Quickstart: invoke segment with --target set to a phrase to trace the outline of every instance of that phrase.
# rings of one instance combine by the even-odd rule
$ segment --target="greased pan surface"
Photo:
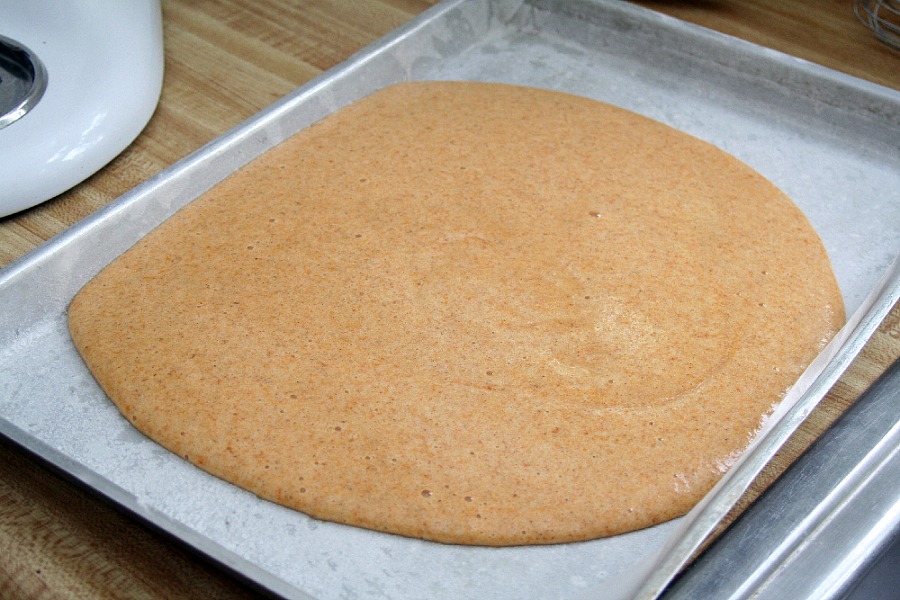
[[[492,549],[436,545],[320,522],[260,500],[195,469],[136,433],[99,391],[68,340],[64,310],[72,296],[96,272],[178,208],[257,155],[304,126],[384,85],[406,79],[465,79],[507,82],[567,91],[620,105],[712,142],[751,165],[782,188],[806,213],[829,250],[851,319],[836,356],[823,359],[825,370],[807,402],[814,402],[860,347],[897,295],[898,274],[889,272],[900,237],[900,199],[890,193],[898,188],[897,147],[900,101],[893,92],[626,5],[611,3],[454,1],[442,4],[344,64],[299,90],[1,272],[0,286],[0,431],[129,509],[272,590],[293,597],[338,598],[349,595],[415,598],[425,590],[434,597],[563,597],[626,596],[631,590],[628,576],[664,556],[671,558],[650,585],[659,588],[691,540],[691,524],[717,520],[713,511],[616,538],[559,546]],[[755,458],[764,461],[769,442]],[[676,553],[659,554],[674,545]]]

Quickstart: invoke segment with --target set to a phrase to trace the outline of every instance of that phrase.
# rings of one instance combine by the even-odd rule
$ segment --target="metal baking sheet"
[[[137,188],[0,272],[0,432],[109,498],[275,593],[298,598],[571,598],[656,597],[771,456],[842,373],[900,295],[900,196],[900,93],[616,1],[447,0]],[[803,377],[757,439],[718,486],[688,516],[638,532],[584,543],[512,548],[480,548],[436,544],[322,522],[265,501],[200,471],[139,434],[122,418],[85,369],[67,334],[65,310],[72,297],[93,275],[165,218],[245,163],[324,115],[392,82],[409,80],[454,79],[509,82],[570,92],[626,107],[706,140],[744,160],[782,188],[802,208],[820,234],[831,257],[851,319],[843,331]]]

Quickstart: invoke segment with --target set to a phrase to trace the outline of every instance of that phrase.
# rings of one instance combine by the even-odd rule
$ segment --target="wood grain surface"
[[[426,9],[432,2],[422,0],[162,0],[165,44],[165,80],[158,109],[142,134],[119,157],[79,186],[37,207],[0,220],[0,268],[9,263],[302,84]],[[0,440],[0,598],[256,598],[259,592],[158,531],[125,514],[42,465],[10,443]],[[885,46],[855,19],[850,0],[654,0],[635,3],[896,89],[900,89],[900,53]],[[750,501],[900,355],[900,309],[896,306],[864,351],[744,501]]]

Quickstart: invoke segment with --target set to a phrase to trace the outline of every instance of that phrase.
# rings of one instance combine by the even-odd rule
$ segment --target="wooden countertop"
[[[161,100],[153,118],[135,142],[100,172],[72,190],[33,209],[0,220],[0,268],[261,109],[299,85],[336,64],[427,8],[429,0],[203,0],[163,0],[166,70]],[[51,471],[7,441],[0,441],[0,597],[5,598],[234,598],[257,597],[256,591],[157,531],[123,513]],[[718,0],[658,1],[640,0],[638,4],[900,90],[900,53],[885,46],[855,19],[851,0]],[[900,307],[895,307],[865,350],[761,482],[771,479],[900,355]]]

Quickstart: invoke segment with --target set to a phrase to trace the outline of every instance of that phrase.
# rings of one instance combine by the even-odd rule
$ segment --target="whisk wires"
[[[854,10],[857,17],[862,23],[874,32],[878,39],[896,49],[900,49],[900,0],[856,0],[854,4]]]

